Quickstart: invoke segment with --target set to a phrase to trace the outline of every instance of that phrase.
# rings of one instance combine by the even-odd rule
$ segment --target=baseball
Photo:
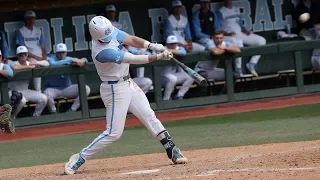
[[[302,24],[303,23],[307,22],[310,18],[310,14],[308,13],[304,13],[299,16],[299,20]]]

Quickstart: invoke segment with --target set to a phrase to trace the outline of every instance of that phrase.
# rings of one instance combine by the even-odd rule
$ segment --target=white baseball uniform
[[[177,96],[178,97],[183,97],[187,92],[190,88],[194,81],[194,79],[187,74],[180,66],[176,65],[166,65],[161,68],[161,74],[160,74],[163,78],[163,83],[162,83],[165,88],[163,98],[163,100],[169,100],[174,89],[177,84],[182,84],[182,86],[179,90]],[[186,50],[182,47],[177,46],[177,50],[179,50],[180,54],[180,56],[185,56],[186,54]]]
[[[55,101],[53,100],[58,97],[62,97],[75,98],[75,99],[70,109],[72,111],[77,111],[77,110],[80,106],[80,100],[79,95],[78,84],[72,84],[71,79],[69,75],[62,75],[58,76],[51,76],[47,77],[46,82],[46,90],[45,88],[44,93],[48,98],[48,103],[47,105],[49,109],[52,113],[56,112]],[[71,65],[72,61],[72,58],[68,56],[64,59],[63,60],[59,60],[56,55],[52,55],[48,58],[49,60],[50,66]],[[90,93],[90,87],[86,85],[86,95],[88,96]]]
[[[240,48],[244,46],[242,45],[255,46],[261,46],[266,44],[266,39],[263,37],[256,34],[252,33],[248,36],[242,32],[242,25],[240,9],[237,7],[228,8],[224,6],[223,5],[216,13],[218,18],[220,18],[221,24],[221,28],[223,31],[230,32],[235,32],[235,36],[231,36],[237,38],[239,42],[237,43],[231,41],[233,40],[227,39],[231,37],[226,36],[225,39],[229,41],[236,46],[240,47]],[[261,56],[262,55],[256,55],[251,58],[250,63],[257,64]],[[238,58],[237,60],[236,58],[236,68],[241,68],[242,60],[242,58]]]
[[[121,43],[125,37],[126,33],[114,27],[116,38],[114,38],[108,43],[99,43],[93,39],[92,44],[92,58],[97,70],[97,72],[102,82],[100,88],[100,94],[106,108],[107,129],[101,134],[88,146],[80,152],[80,157],[86,160],[104,148],[104,147],[120,138],[123,132],[126,116],[128,110],[138,117],[148,129],[155,138],[160,132],[165,130],[161,122],[156,117],[154,112],[151,108],[147,98],[143,92],[133,80],[127,78],[129,71],[129,63],[121,63],[124,57],[127,52],[121,50],[122,48]]]
[[[205,76],[205,78],[209,79],[213,79],[219,81],[225,80],[225,73],[224,69],[220,68],[217,68],[217,66],[219,62],[218,60],[212,61],[214,60],[210,60],[208,61],[199,61],[196,65],[194,70],[197,72],[204,72]],[[233,45],[229,42],[225,41],[222,44],[222,46],[226,46],[228,47]],[[207,45],[208,48],[213,48],[217,46],[213,43]]]
[[[43,110],[47,104],[47,101],[48,99],[46,95],[40,92],[33,90],[28,89],[29,84],[29,80],[23,80],[19,81],[13,81],[9,82],[9,88],[13,90],[15,90],[22,93],[26,100],[31,102],[36,103],[35,112],[34,110],[33,116],[40,116]],[[12,67],[16,65],[20,65],[19,61],[15,61],[11,66]],[[26,63],[28,67],[29,66],[29,62],[27,61]]]
[[[20,102],[16,107],[12,113],[12,117],[14,117],[14,119],[23,108],[26,103],[26,99],[23,97]],[[13,71],[10,66],[6,64],[0,63],[0,70],[6,70],[8,74],[8,77],[13,77]],[[10,88],[8,93],[9,99],[10,99],[12,95],[12,90],[11,92]],[[0,95],[0,102],[1,100],[1,93]]]
[[[190,28],[190,26],[187,18],[182,15],[180,15],[180,19],[176,19],[174,15],[171,14],[168,18],[165,23],[166,33],[166,38],[171,35],[175,35],[178,39],[178,42],[182,44],[187,44],[187,40],[192,40]],[[195,52],[204,51],[205,49],[205,47],[197,43],[193,42],[192,44],[192,48],[191,52]]]
[[[320,49],[314,49],[313,52],[311,60],[312,66],[315,68],[320,69]]]
[[[29,30],[26,26],[22,26],[16,33],[16,45],[23,45],[27,47],[28,51],[29,52],[37,56],[42,57],[42,53],[41,46],[42,45],[44,44],[43,39],[43,35],[41,29],[34,26],[32,30]],[[35,90],[39,92],[41,92],[41,77],[38,77],[33,79],[34,87]],[[29,57],[28,57],[28,60],[29,62],[36,59]]]
[[[147,77],[144,76],[144,74],[145,68],[143,67],[138,67],[140,68],[136,68],[136,74],[137,76],[131,79],[141,88],[141,89],[145,94],[151,89],[153,88],[153,83],[151,79]],[[148,50],[144,48],[140,48],[128,47],[128,51],[133,54],[137,55],[139,54],[143,54],[150,55],[151,53],[147,51]]]

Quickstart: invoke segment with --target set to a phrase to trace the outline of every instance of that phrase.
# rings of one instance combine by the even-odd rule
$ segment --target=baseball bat
[[[172,60],[177,64],[190,76],[195,80],[195,82],[202,86],[206,86],[207,84],[207,80],[195,71],[190,68],[183,63],[177,60],[176,58],[172,57]]]

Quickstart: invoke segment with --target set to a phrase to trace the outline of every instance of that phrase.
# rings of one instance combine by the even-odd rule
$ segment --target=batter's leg
[[[34,89],[39,92],[41,92],[41,77],[36,77],[38,78],[34,78],[33,81],[34,85]]]
[[[171,74],[167,74],[163,76],[163,83],[165,88],[164,93],[163,100],[169,100],[173,91],[174,91],[174,89],[177,83],[177,77],[175,75]]]
[[[27,100],[31,102],[36,103],[35,112],[34,110],[33,116],[40,116],[44,108],[46,107],[48,99],[46,95],[42,93],[33,90],[27,89],[25,90],[21,90],[21,92],[26,99]]]
[[[71,156],[69,162],[65,166],[65,172],[68,174],[74,174],[77,169],[88,159],[93,157],[96,153],[100,152],[103,148],[120,138],[123,132],[126,117],[129,105],[132,97],[132,93],[129,87],[129,82],[128,81],[118,84],[109,84],[103,83],[100,87],[100,94],[106,108],[106,113],[107,129],[101,134],[90,144],[85,148],[80,151],[80,153],[75,154]]]
[[[61,96],[62,90],[54,88],[46,88],[44,91],[44,93],[47,97],[48,99],[47,106],[49,110],[51,113],[55,113],[56,111],[55,101],[54,99],[60,96]]]
[[[145,95],[135,83],[131,80],[130,88],[132,92],[132,97],[131,102],[129,107],[129,111],[133,113],[146,127],[152,135],[152,136],[157,138],[165,148],[169,159],[170,159],[176,164],[180,164],[187,163],[188,159],[184,157],[180,151],[176,146],[173,141],[171,137],[157,117],[156,117],[154,112],[151,108],[148,100],[146,96]]]
[[[74,102],[71,107],[71,111],[77,111],[77,110],[80,106],[80,99],[79,95],[78,84],[73,84],[68,87],[62,90],[61,96],[67,97],[69,98],[73,98],[77,97],[76,98],[74,101]],[[91,90],[89,86],[86,85],[86,95],[89,96]]]
[[[152,84],[153,84],[151,79],[150,78],[142,77],[137,77],[132,79],[141,89],[145,94],[149,91],[152,86]]]

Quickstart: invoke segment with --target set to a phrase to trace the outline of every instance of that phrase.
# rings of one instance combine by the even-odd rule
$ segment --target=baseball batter
[[[242,45],[241,43],[240,47],[243,47],[243,45],[254,46],[258,46],[265,45],[267,40],[263,37],[255,34],[243,27],[242,24],[240,9],[237,7],[232,6],[232,0],[225,0],[225,5],[219,9],[220,10],[216,12],[218,18],[221,19],[221,29],[224,31],[231,33],[235,33],[234,37],[238,39],[242,40]],[[256,55],[251,58],[250,62],[246,64],[246,68],[249,70],[252,75],[257,76],[259,75],[256,71],[256,65],[258,62],[261,56],[260,55]],[[236,70],[235,68],[236,73],[242,74],[242,58],[238,58],[237,60],[236,58]]]
[[[48,101],[47,108],[48,106],[50,112],[52,113],[56,113],[56,110],[54,98],[61,97],[75,98],[75,99],[69,111],[77,111],[77,110],[80,106],[80,101],[78,88],[78,84],[72,84],[71,79],[69,75],[60,75],[58,76],[53,76],[47,77],[46,85],[46,89],[44,90],[44,94],[48,97]],[[79,58],[74,58],[67,56],[67,47],[64,43],[60,43],[56,45],[56,54],[54,55],[50,55],[48,59],[49,59],[50,66],[69,65],[73,65],[81,67],[84,66],[88,59],[84,58],[78,59]],[[90,93],[90,87],[86,85],[86,95],[88,96]]]
[[[145,94],[150,90],[153,88],[153,83],[151,79],[147,77],[144,76],[145,67],[140,67],[135,69],[136,71],[136,77],[132,78],[132,79],[141,89]],[[151,55],[151,53],[144,48],[137,48],[126,46],[124,44],[124,48],[125,46],[129,52],[135,55]]]
[[[12,103],[10,103],[16,107],[13,110],[12,115],[11,115],[14,120],[15,118],[18,114],[23,108],[26,103],[26,99],[23,97],[20,98],[22,99],[16,99],[18,100],[14,99],[18,97],[15,96],[15,91],[13,94],[12,90],[9,89],[9,98],[12,99]],[[2,63],[2,53],[0,49],[0,74],[5,77],[9,78],[13,77],[13,71],[12,69],[9,65],[5,64]],[[0,94],[0,98],[1,100],[1,96]],[[1,102],[2,104],[4,103],[2,102]]]
[[[163,45],[151,43],[138,37],[129,35],[113,26],[109,20],[102,16],[96,16],[89,22],[89,31],[92,37],[92,58],[95,64],[98,73],[102,82],[100,88],[100,94],[106,108],[107,129],[100,135],[88,146],[70,157],[69,161],[65,166],[65,174],[74,174],[77,169],[87,160],[92,157],[106,146],[120,138],[123,132],[126,116],[128,110],[140,119],[154,137],[159,140],[166,150],[168,157],[176,164],[187,163],[187,160],[176,146],[171,137],[162,124],[156,117],[154,112],[151,108],[147,98],[140,88],[128,77],[129,69],[129,64],[143,64],[158,60],[170,60],[174,55],[165,49]],[[120,43],[139,48],[147,48],[161,53],[154,55],[134,55],[128,52],[122,51],[122,47]]]
[[[188,20],[185,16],[181,15],[182,11],[182,6],[183,6],[182,2],[178,0],[174,0],[172,3],[173,13],[168,18],[165,23],[165,30],[166,38],[170,36],[171,35],[175,35],[178,39],[178,45],[184,48],[185,50],[193,52],[204,51],[205,47],[197,43],[193,42],[192,43],[192,39],[190,27]]]
[[[180,66],[176,65],[168,65],[161,68],[161,75],[163,78],[163,82],[165,89],[164,93],[163,100],[169,100],[174,89],[177,84],[182,84],[182,86],[179,90],[175,98],[175,99],[182,100],[187,91],[189,90],[194,81],[194,79],[187,74]],[[186,50],[182,47],[178,46],[178,39],[176,36],[172,35],[166,39],[166,48],[175,55],[178,56],[185,56],[186,54]]]
[[[46,95],[40,92],[34,90],[28,89],[29,84],[29,80],[20,80],[22,81],[17,81],[9,82],[9,88],[16,91],[21,92],[26,100],[31,102],[36,103],[35,112],[34,110],[33,116],[40,116],[44,108],[45,108],[47,104],[47,100],[48,100]],[[37,63],[36,61],[30,61],[32,62],[27,61],[28,53],[28,49],[24,46],[19,46],[16,51],[16,53],[18,57],[18,61],[12,62],[11,66],[14,71],[26,69],[33,69],[36,67]]]
[[[225,74],[224,69],[218,68],[217,67],[219,61],[215,61],[209,60],[211,61],[200,61],[196,64],[195,71],[202,75],[206,78],[209,79],[213,79],[217,81],[220,81],[225,80]],[[212,54],[216,55],[220,55],[226,52],[233,53],[240,53],[240,48],[236,46],[234,46],[229,42],[224,40],[224,33],[221,31],[216,31],[213,35],[212,40],[213,38],[213,43],[207,45],[208,49]]]
[[[29,11],[25,13],[24,18],[25,25],[20,28],[20,29],[16,31],[16,45],[19,46],[23,46],[27,47],[29,53],[28,54],[28,61],[30,62],[35,60],[38,61],[47,61],[47,57],[46,48],[43,39],[43,35],[41,29],[34,26],[36,17],[36,15],[34,11]],[[34,83],[34,89],[39,92],[41,92],[41,77],[37,77],[33,79]],[[48,62],[46,66],[49,66]]]

